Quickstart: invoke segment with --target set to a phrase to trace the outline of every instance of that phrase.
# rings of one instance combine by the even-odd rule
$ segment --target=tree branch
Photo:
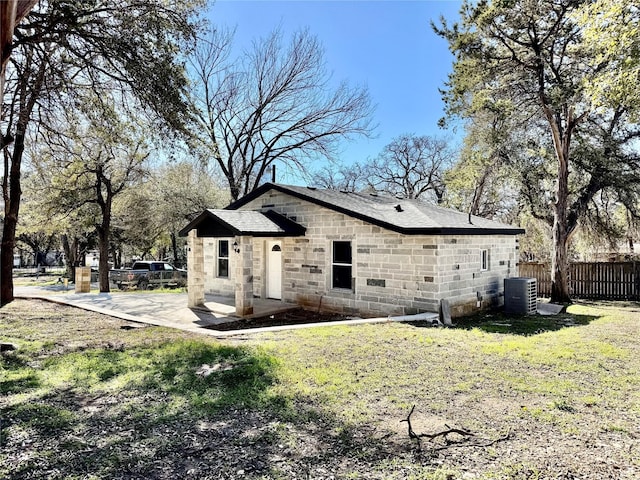
[[[400,420],[401,423],[406,422],[408,427],[408,437],[416,441],[419,452],[421,449],[421,439],[424,438],[431,440],[438,438],[443,438],[446,444],[442,446],[433,446],[430,450],[435,451],[447,449],[453,447],[467,446],[472,447],[487,447],[499,442],[504,441],[510,438],[510,431],[506,434],[496,439],[491,440],[487,439],[481,439],[485,441],[473,443],[468,441],[471,437],[475,437],[475,434],[464,429],[458,428],[452,428],[445,424],[446,430],[431,434],[425,433],[418,434],[413,430],[411,422],[411,416],[414,412],[416,406],[414,404],[406,419]],[[452,441],[447,437],[452,434],[463,437],[461,441]]]

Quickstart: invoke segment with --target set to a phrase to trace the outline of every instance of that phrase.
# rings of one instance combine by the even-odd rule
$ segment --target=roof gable
[[[274,211],[262,212],[246,210],[222,210],[208,209],[203,212],[179,232],[179,236],[186,236],[190,230],[197,229],[198,237],[230,237],[239,235],[262,236],[303,236],[306,230],[304,227]]]
[[[268,183],[230,205],[225,209],[236,210],[272,190],[278,191],[393,231],[405,234],[444,234],[467,235],[491,235],[498,234],[515,235],[524,233],[523,229],[480,217],[410,199],[400,199],[384,194],[350,193],[334,190]]]

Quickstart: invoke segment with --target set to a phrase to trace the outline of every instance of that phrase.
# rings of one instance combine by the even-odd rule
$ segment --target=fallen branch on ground
[[[480,439],[473,433],[463,429],[450,427],[445,424],[446,430],[432,434],[426,433],[422,433],[418,434],[413,430],[411,422],[411,416],[416,408],[414,404],[406,419],[401,420],[401,422],[407,422],[408,426],[408,434],[411,439],[416,440],[419,450],[421,450],[421,438],[427,438],[430,440],[440,437],[444,438],[445,442],[445,445],[432,448],[433,451],[443,450],[450,447],[457,446],[487,447],[501,441],[507,440],[510,436],[510,431],[505,435],[494,440],[484,439],[485,441],[481,443],[468,442],[469,438],[473,437]],[[456,434],[463,437],[462,441],[454,442],[447,437],[451,434]]]

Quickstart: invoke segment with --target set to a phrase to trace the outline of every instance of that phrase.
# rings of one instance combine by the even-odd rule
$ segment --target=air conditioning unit
[[[506,278],[504,281],[504,309],[505,313],[520,314],[535,314],[537,310],[537,282],[536,278],[517,277],[512,278]]]

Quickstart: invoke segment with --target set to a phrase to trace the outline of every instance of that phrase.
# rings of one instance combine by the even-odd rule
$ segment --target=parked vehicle
[[[136,261],[133,265],[131,269],[114,269],[110,270],[109,275],[110,283],[123,290],[133,288],[141,290],[166,287],[170,288],[183,287],[187,285],[187,270],[179,269],[166,262],[156,261]]]

